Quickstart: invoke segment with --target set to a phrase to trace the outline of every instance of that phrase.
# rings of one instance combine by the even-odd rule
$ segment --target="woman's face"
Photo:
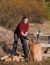
[[[28,18],[26,18],[25,20],[24,18],[24,23],[27,24],[28,22]]]

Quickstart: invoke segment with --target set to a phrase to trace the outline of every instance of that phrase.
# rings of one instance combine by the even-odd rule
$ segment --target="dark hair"
[[[25,16],[22,18],[22,21],[26,19],[27,18],[29,17]]]

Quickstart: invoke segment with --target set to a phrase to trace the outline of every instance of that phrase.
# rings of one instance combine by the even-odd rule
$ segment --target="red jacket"
[[[24,33],[28,32],[29,27],[29,23],[25,24],[24,22],[20,22],[17,26],[14,33],[18,34],[16,35],[21,35],[22,30],[23,32]]]

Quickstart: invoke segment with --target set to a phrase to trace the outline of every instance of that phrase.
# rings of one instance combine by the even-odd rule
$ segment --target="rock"
[[[0,42],[5,41],[6,41],[7,44],[12,44],[14,36],[13,32],[4,28],[0,26]]]

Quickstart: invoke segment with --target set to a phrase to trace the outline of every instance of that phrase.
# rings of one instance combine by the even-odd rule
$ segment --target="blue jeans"
[[[21,37],[16,34],[14,36],[14,42],[12,50],[12,54],[15,55],[16,55],[17,44],[19,39],[20,38],[23,50],[25,58],[28,58],[28,54],[29,52],[27,43],[26,38],[26,37],[21,36]]]

